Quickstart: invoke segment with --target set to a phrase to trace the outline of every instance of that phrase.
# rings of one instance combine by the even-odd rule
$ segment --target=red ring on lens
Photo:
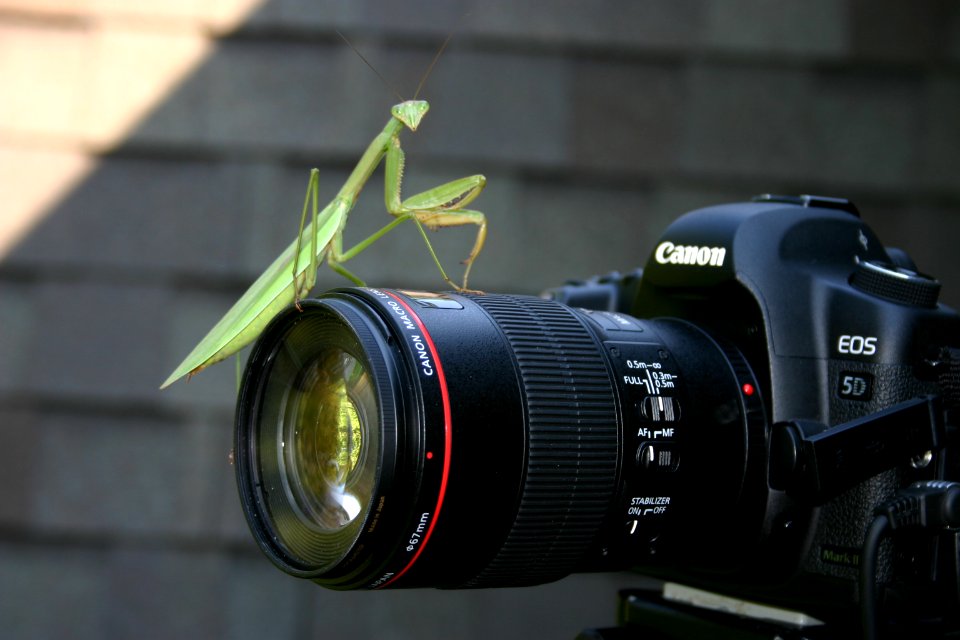
[[[419,558],[428,544],[439,518],[447,487],[450,469],[450,461],[452,446],[451,409],[448,388],[443,368],[436,348],[432,338],[420,318],[407,302],[392,292],[383,291],[404,308],[422,333],[426,344],[430,351],[434,362],[441,394],[444,418],[444,455],[442,475],[433,517],[425,534],[422,542],[406,566],[395,574],[387,581],[377,586],[378,589],[388,587],[409,571]]]

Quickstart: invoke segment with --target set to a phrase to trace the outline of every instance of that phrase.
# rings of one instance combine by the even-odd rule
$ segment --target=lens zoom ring
[[[614,494],[618,443],[615,397],[600,346],[574,313],[557,303],[536,298],[498,295],[469,296],[496,321],[515,353],[526,402],[528,453],[525,477],[515,521],[501,549],[486,568],[465,586],[537,584],[562,577],[573,571],[595,537]]]

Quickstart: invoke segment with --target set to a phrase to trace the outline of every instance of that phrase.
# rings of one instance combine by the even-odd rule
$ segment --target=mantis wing
[[[227,358],[255,340],[273,317],[296,300],[298,294],[296,280],[313,264],[317,264],[326,250],[332,238],[340,231],[348,209],[346,203],[338,199],[324,208],[315,221],[306,226],[301,237],[310,238],[309,234],[316,233],[317,260],[311,262],[312,242],[296,240],[272,263],[190,353],[161,386],[165,388],[183,376],[196,373],[206,367]],[[293,257],[299,243],[301,250],[296,262],[299,266],[296,279],[292,273]]]

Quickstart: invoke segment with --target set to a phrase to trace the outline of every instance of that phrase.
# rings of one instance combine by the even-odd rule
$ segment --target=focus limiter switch
[[[658,395],[648,395],[640,403],[640,412],[642,417],[647,420],[655,422],[674,422],[680,420],[680,409],[678,400],[672,396]]]

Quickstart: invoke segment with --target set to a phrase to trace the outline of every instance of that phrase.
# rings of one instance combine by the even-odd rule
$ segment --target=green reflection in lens
[[[367,431],[377,426],[376,405],[368,373],[357,359],[341,349],[331,348],[322,352],[302,370],[290,398],[283,433],[282,454],[288,496],[302,523],[311,528],[333,531],[343,528],[369,507],[375,476],[377,436]]]

